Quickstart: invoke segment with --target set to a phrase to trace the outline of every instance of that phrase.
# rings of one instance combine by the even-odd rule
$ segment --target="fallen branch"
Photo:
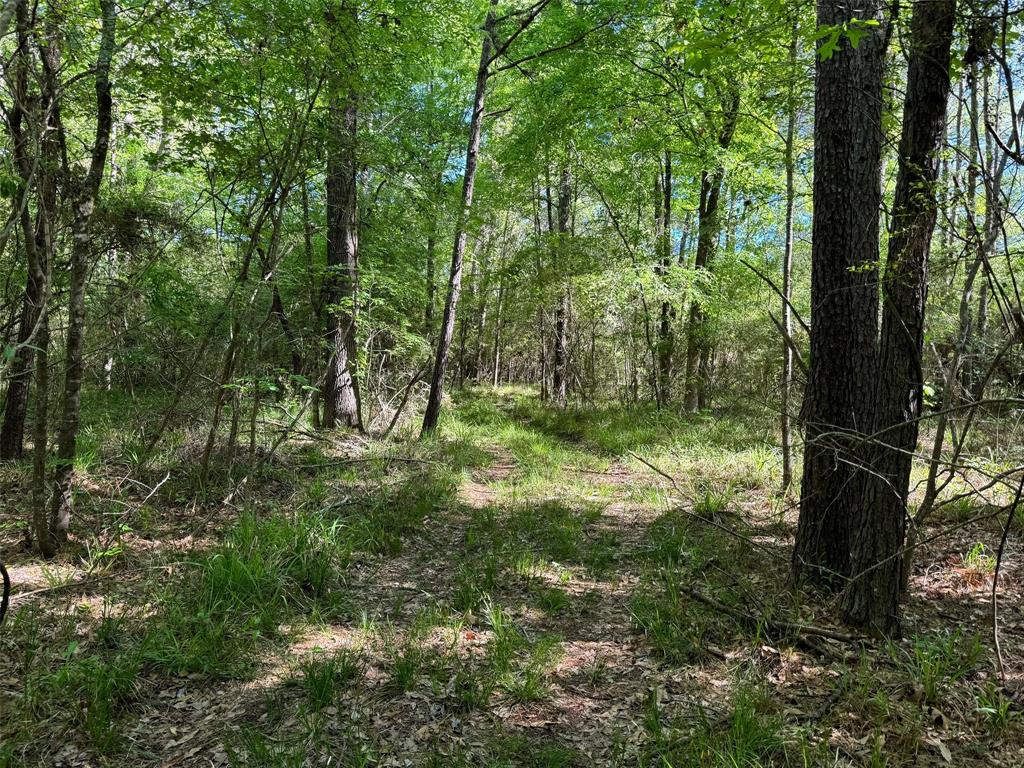
[[[388,462],[397,462],[418,464],[425,465],[437,465],[439,462],[428,460],[405,457],[387,456],[373,456],[369,457],[352,457],[336,459],[328,461],[316,463],[295,465],[299,469],[311,469],[356,464],[369,463],[377,461]]]
[[[742,612],[705,595],[692,588],[686,587],[680,587],[681,591],[696,601],[727,615],[744,625],[754,627],[760,626],[779,634],[819,637],[845,643],[864,644],[868,642],[867,638],[861,636],[843,633],[825,628],[807,624],[798,624],[774,621],[756,617]]]
[[[9,605],[12,605],[29,597],[45,594],[59,593],[64,591],[87,586],[92,584],[97,578],[96,574],[90,574],[86,577],[30,591],[14,593],[10,595]]]
[[[426,374],[428,369],[425,364],[414,375],[405,386],[402,399],[400,403],[381,438],[387,438],[391,433],[396,425],[408,402],[413,388]]]
[[[991,603],[993,640],[998,672],[1001,683],[1005,686],[1006,678],[999,637],[998,606],[998,584],[1002,561],[1006,544],[1012,524],[1016,516],[1022,493],[1024,489],[1024,477],[1023,475],[1017,488],[1013,503],[1009,507],[1006,522],[1003,529],[1001,538],[997,553],[992,584]]]

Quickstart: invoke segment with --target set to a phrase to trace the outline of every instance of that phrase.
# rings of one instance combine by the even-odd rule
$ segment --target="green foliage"
[[[348,565],[351,547],[339,526],[315,514],[293,518],[277,515],[262,520],[250,515],[243,516],[222,547],[200,559],[186,579],[170,584],[159,598],[160,611],[147,626],[143,647],[145,660],[175,672],[198,672],[206,674],[229,674],[243,670],[250,654],[245,651],[255,639],[276,637],[289,610],[308,609],[318,601],[337,599],[340,575]]]
[[[991,731],[998,734],[1006,730],[1012,722],[1020,720],[1021,712],[1014,708],[1014,703],[1000,690],[990,682],[977,696],[976,707],[977,712],[984,717]]]
[[[659,582],[644,586],[634,594],[631,604],[631,612],[636,628],[643,632],[648,642],[669,660],[675,663],[683,663],[703,656],[712,631],[711,620],[704,610],[685,597],[679,590],[678,576],[673,572],[665,572]]]
[[[996,561],[995,557],[986,553],[985,543],[977,542],[962,556],[962,561],[965,568],[984,574],[990,574],[994,572]]]
[[[319,711],[334,703],[340,690],[354,683],[362,673],[362,661],[354,651],[344,649],[332,655],[315,655],[303,660],[300,665],[302,676],[302,686],[306,700],[313,711]]]
[[[890,646],[890,654],[904,666],[918,687],[925,702],[936,704],[950,687],[970,675],[983,655],[983,648],[977,636],[966,636],[959,631],[938,633],[914,637],[909,644],[909,648]]]
[[[84,734],[99,753],[108,753],[117,747],[124,736],[118,718],[135,697],[141,665],[139,652],[134,649],[100,655],[80,655],[76,643],[70,643],[63,653],[63,662],[53,671],[38,669],[26,680],[26,700],[36,717],[42,718],[54,715],[70,718],[70,724]]]
[[[645,766],[710,766],[714,768],[767,768],[771,766],[805,765],[803,758],[784,735],[781,719],[771,713],[768,701],[764,694],[747,684],[740,684],[733,695],[731,711],[724,723],[713,721],[704,712],[695,733],[681,739],[677,729],[664,724],[656,697],[650,697],[643,724],[648,738],[640,763]]]

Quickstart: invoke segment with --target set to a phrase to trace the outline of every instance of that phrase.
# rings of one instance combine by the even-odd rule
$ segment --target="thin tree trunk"
[[[284,308],[277,283],[275,280],[272,286],[272,297],[271,312],[277,319],[281,327],[285,340],[290,352],[292,374],[297,377],[301,374],[303,366],[299,343]]]
[[[304,174],[300,182],[303,223],[303,241],[309,303],[313,317],[315,332],[315,338],[319,339],[322,332],[322,295],[316,289],[314,262],[313,235],[307,187],[308,181]],[[311,427],[315,430],[321,429],[320,412],[321,388],[316,386],[310,394],[310,413]],[[318,343],[312,354],[311,368],[314,372],[320,369],[322,353]]]
[[[969,252],[974,257],[966,268],[958,313],[958,330],[951,359],[947,365],[944,379],[943,398],[935,423],[924,495],[907,533],[903,571],[903,588],[908,586],[919,529],[931,515],[939,495],[954,477],[954,473],[951,468],[941,482],[939,476],[943,448],[952,410],[962,398],[961,388],[969,397],[980,398],[986,382],[982,377],[972,383],[969,372],[973,363],[970,357],[974,347],[975,320],[973,316],[974,288],[979,275],[985,275],[987,261],[1001,228],[999,202],[1002,176],[1006,165],[1007,155],[989,160],[982,148],[982,118],[978,106],[978,64],[973,62],[967,73],[969,100],[970,160],[968,164],[965,206]],[[984,228],[978,225],[982,214],[977,201],[979,170],[984,166],[991,168],[983,180],[987,202]],[[982,282],[982,292],[987,293],[987,282]],[[962,443],[966,436],[962,431],[958,439]]]
[[[568,367],[567,324],[569,309],[568,287],[562,286],[555,314],[555,325],[553,386],[556,403],[562,408],[567,404],[568,386]],[[570,172],[566,167],[562,172],[559,186],[558,209],[558,251],[564,263],[565,253],[568,242],[572,195],[572,185]]]
[[[503,274],[499,278],[499,287],[495,312],[495,323],[493,353],[492,376],[492,386],[496,388],[499,383],[499,376],[501,356],[501,343],[502,317],[505,289],[505,279]]]
[[[459,317],[458,348],[456,372],[457,387],[462,388],[465,383],[467,369],[466,354],[466,331],[468,320],[465,312]],[[478,242],[475,254],[471,255],[470,260],[471,267],[470,272],[468,301],[471,309],[474,305],[477,291],[477,274],[480,246]]]
[[[786,185],[785,240],[783,259],[782,289],[783,293],[782,319],[784,335],[783,344],[783,365],[781,387],[781,405],[780,416],[782,463],[782,494],[787,494],[793,483],[792,458],[792,435],[790,415],[793,381],[794,356],[788,340],[793,338],[793,322],[791,306],[792,294],[792,270],[794,243],[795,183],[795,143],[798,115],[795,94],[796,88],[798,45],[798,20],[794,19],[790,49],[791,81],[789,87],[789,109],[785,147]]]
[[[75,458],[80,414],[81,392],[84,371],[83,348],[85,329],[85,292],[89,266],[88,262],[91,243],[91,224],[106,163],[112,124],[112,90],[110,76],[116,25],[116,6],[114,0],[100,0],[101,24],[100,43],[95,70],[96,126],[89,167],[81,192],[75,201],[72,227],[71,276],[68,303],[68,323],[62,420],[58,437],[51,503],[51,533],[59,546],[67,538],[72,510],[73,463]]]
[[[656,186],[656,216],[656,236],[659,255],[659,272],[663,283],[667,278],[672,258],[671,245],[672,175],[672,155],[670,150],[665,150],[663,171]],[[666,299],[662,301],[658,337],[658,405],[663,406],[669,402],[672,376],[673,340],[671,324],[673,312],[671,302]]]
[[[495,24],[495,11],[497,0],[492,0],[484,25],[481,56],[477,74],[473,108],[470,124],[462,195],[458,216],[441,332],[438,343],[427,406],[422,427],[422,435],[430,435],[437,427],[443,396],[444,380],[454,331],[455,319],[461,287],[462,265],[468,233],[468,218],[472,204],[488,78],[493,46],[492,36]]]
[[[12,204],[21,209],[18,213],[27,268],[26,282],[18,330],[16,352],[8,370],[8,382],[2,427],[0,427],[0,460],[21,459],[23,451],[24,434],[34,355],[34,340],[41,315],[47,285],[39,279],[46,276],[39,262],[41,246],[33,229],[29,207],[16,198]],[[13,94],[13,101],[8,121],[12,143],[15,168],[28,194],[34,171],[29,135],[24,126],[25,118],[29,118],[30,125],[35,122],[28,113],[29,23],[25,0],[18,0],[17,17],[18,47],[11,63]]]
[[[357,257],[358,251],[356,138],[358,113],[357,96],[353,90],[349,90],[343,107],[335,106],[331,108],[335,145],[332,149],[326,178],[327,194],[329,292],[328,343],[330,354],[324,388],[324,426],[329,429],[339,425],[362,430],[356,362]]]
[[[696,412],[706,400],[706,383],[702,372],[706,375],[709,364],[710,342],[706,325],[706,313],[702,300],[691,300],[688,316],[684,405],[687,411]],[[699,282],[700,276],[709,272],[714,256],[720,231],[719,216],[719,205],[725,169],[720,163],[714,170],[701,172],[700,197],[698,215],[698,239],[694,263],[695,282]],[[723,122],[718,138],[718,149],[727,150],[731,143],[738,118],[740,102],[739,93],[734,91],[730,95],[724,109]]]
[[[477,284],[474,294],[479,297],[479,304],[476,309],[477,325],[475,333],[476,341],[471,377],[475,384],[479,384],[482,376],[484,361],[484,337],[488,314],[491,277],[491,243],[488,243],[483,252]]]

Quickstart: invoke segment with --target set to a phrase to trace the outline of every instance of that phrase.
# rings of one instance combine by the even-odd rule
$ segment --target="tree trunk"
[[[888,35],[880,1],[870,0],[852,6],[844,0],[818,0],[818,26],[843,25],[856,16],[881,22],[853,47],[844,39],[830,58],[818,58],[816,76],[811,289],[812,319],[809,373],[802,413],[806,431],[799,520],[793,563],[795,577],[823,586],[839,587],[850,570],[850,525],[862,502],[867,478],[863,435],[870,431],[876,363],[878,303],[879,213],[881,203],[882,93]]]
[[[492,0],[484,25],[481,57],[477,73],[473,110],[470,123],[463,188],[457,223],[441,332],[438,342],[427,405],[422,428],[422,436],[433,432],[437,427],[443,395],[444,379],[454,331],[455,318],[461,287],[462,265],[468,233],[468,217],[472,204],[479,149],[484,108],[493,44],[492,36],[495,24],[495,9],[497,0]]]
[[[670,150],[665,150],[663,171],[656,186],[656,237],[659,256],[659,273],[663,283],[666,279],[671,265],[672,156]],[[663,406],[669,402],[672,376],[673,340],[671,324],[673,312],[671,302],[666,299],[661,304],[660,321],[658,335],[658,405]]]
[[[562,286],[555,313],[554,365],[553,376],[553,393],[557,404],[562,408],[567,404],[568,386],[567,318],[569,310],[568,286]],[[559,185],[558,208],[558,249],[564,265],[566,248],[568,244],[570,215],[572,198],[572,188],[570,171],[566,168],[562,172]]]
[[[23,451],[24,433],[34,355],[34,342],[46,293],[45,272],[39,261],[42,246],[32,226],[30,208],[17,198],[12,204],[21,209],[18,213],[27,268],[26,284],[20,317],[14,358],[10,364],[2,427],[0,427],[0,460],[21,459]],[[17,9],[18,47],[11,63],[13,94],[13,101],[8,121],[11,136],[15,169],[25,186],[25,195],[32,183],[33,163],[30,154],[31,143],[24,126],[25,117],[33,123],[25,108],[29,105],[28,78],[29,23],[25,0],[19,0]],[[39,211],[40,218],[46,211]]]
[[[293,376],[297,377],[301,375],[302,369],[302,358],[298,339],[295,334],[285,310],[276,279],[272,285],[272,296],[271,313],[278,320],[287,345],[289,349],[291,362],[291,369]]]
[[[112,99],[110,75],[116,24],[116,8],[114,0],[101,0],[101,37],[95,70],[96,126],[89,168],[80,193],[75,200],[72,226],[71,277],[68,302],[68,322],[62,419],[58,438],[50,516],[51,534],[59,545],[65,541],[69,530],[72,507],[73,462],[75,458],[80,414],[81,390],[84,372],[83,349],[85,329],[85,294],[89,263],[92,218],[107,159],[112,123]]]
[[[495,324],[493,345],[492,386],[496,388],[499,383],[499,376],[501,356],[501,345],[502,315],[505,291],[505,280],[504,275],[499,275],[499,287],[495,312]]]
[[[326,178],[327,196],[327,258],[329,287],[328,344],[330,355],[324,388],[324,426],[329,429],[340,425],[361,430],[359,395],[356,367],[357,261],[358,257],[357,174],[356,146],[358,106],[356,93],[350,89],[343,107],[333,105],[331,111],[334,145],[331,149]]]
[[[308,180],[304,174],[300,182],[302,215],[303,219],[303,241],[309,303],[313,319],[315,338],[319,339],[322,332],[322,293],[317,291],[314,264],[313,231],[311,220],[308,193]],[[321,429],[320,410],[322,387],[315,387],[310,393],[310,403],[309,407],[311,427],[315,430]],[[320,369],[322,354],[320,345],[316,344],[311,355],[311,376]]]
[[[782,281],[783,299],[782,303],[783,345],[783,365],[781,385],[781,404],[780,415],[782,466],[782,493],[787,495],[793,483],[792,460],[792,435],[790,414],[793,380],[794,357],[789,341],[793,336],[793,320],[791,307],[792,291],[792,268],[794,245],[795,181],[795,143],[797,124],[796,84],[798,56],[798,21],[794,20],[790,51],[791,81],[789,87],[789,110],[785,146],[786,192],[785,227],[785,241],[783,257]]]
[[[937,214],[936,184],[946,125],[946,108],[950,87],[949,72],[956,0],[933,0],[915,3],[912,20],[905,105],[887,263],[882,284],[883,312],[875,395],[878,410],[873,431],[881,437],[875,448],[867,494],[854,509],[851,523],[851,572],[854,578],[845,591],[843,603],[844,621],[887,635],[898,632],[901,565],[900,550],[903,545],[912,460],[916,448],[923,393],[922,360],[929,248]]]
[[[685,387],[684,404],[687,411],[696,412],[706,400],[706,376],[709,365],[710,343],[706,326],[706,312],[702,300],[691,300],[687,328]],[[719,205],[725,169],[720,163],[715,169],[701,172],[700,196],[698,212],[698,239],[694,263],[694,273],[695,283],[699,281],[701,275],[709,272],[715,253],[720,230],[719,219]],[[724,151],[730,146],[738,118],[740,102],[740,93],[733,91],[724,105],[723,122],[718,137],[718,148]]]

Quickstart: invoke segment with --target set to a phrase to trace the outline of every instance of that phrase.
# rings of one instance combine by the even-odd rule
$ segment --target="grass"
[[[976,542],[966,553],[961,556],[964,568],[979,574],[989,575],[995,571],[996,559],[993,555],[988,554],[984,543]]]
[[[890,652],[894,659],[903,666],[918,688],[921,696],[926,703],[935,704],[951,687],[971,674],[979,663],[983,653],[983,648],[978,637],[965,635],[958,630],[954,632],[939,632],[912,638],[907,649],[891,644]]]
[[[299,666],[302,674],[301,683],[305,700],[313,711],[319,711],[331,705],[336,701],[340,691],[352,685],[363,674],[363,662],[357,653],[348,649],[344,649],[334,654],[325,656],[320,654],[314,655],[301,661]]]
[[[695,519],[688,509],[731,526],[777,489],[778,456],[743,413],[688,416],[642,408],[599,407],[585,412],[544,407],[527,391],[457,393],[437,435],[425,441],[382,443],[371,440],[328,454],[319,443],[288,446],[225,507],[217,493],[233,490],[245,466],[218,452],[209,487],[198,494],[185,470],[129,515],[104,499],[92,498],[81,519],[96,520],[80,558],[117,578],[102,583],[111,609],[77,599],[47,611],[19,604],[0,638],[6,665],[0,678],[0,766],[54,764],[55,734],[66,734],[98,766],[140,762],[128,735],[137,712],[162,705],[155,692],[181,685],[204,691],[239,690],[235,679],[267,694],[263,704],[249,699],[244,712],[256,721],[220,734],[233,766],[380,765],[395,757],[391,738],[416,740],[415,765],[554,768],[593,765],[736,768],[832,765],[820,749],[834,729],[857,738],[863,764],[909,765],[921,750],[930,706],[963,705],[958,728],[983,728],[1012,744],[1021,721],[1016,704],[982,676],[978,640],[953,633],[927,633],[888,650],[896,664],[874,664],[875,655],[856,668],[800,652],[801,696],[823,698],[838,685],[838,704],[820,725],[791,714],[769,694],[792,690],[759,654],[762,645],[779,643],[693,602],[684,589],[691,584],[728,603],[732,574],[763,572],[742,546]],[[561,709],[577,697],[619,706],[615,727],[592,735],[604,750],[598,760],[574,750]],[[91,455],[81,470],[97,479],[112,460],[131,465],[134,433],[107,441],[114,411],[88,437]],[[147,553],[138,540],[159,541],[192,503],[207,525],[190,550]],[[189,437],[176,433],[147,470],[159,481],[168,461],[190,456]],[[645,692],[713,678],[717,687],[644,701]],[[632,450],[678,478],[684,499],[629,457]],[[966,548],[962,565],[984,571],[992,555],[981,546]],[[513,725],[539,715],[554,717],[553,732]],[[75,570],[66,562],[48,572],[60,590]],[[344,637],[342,650],[325,651],[313,644],[332,634]],[[467,502],[467,478],[488,491]]]
[[[647,641],[670,663],[681,664],[705,657],[707,644],[712,641],[714,621],[705,609],[686,598],[679,589],[679,577],[675,572],[665,571],[660,580],[649,583],[635,593],[631,603],[632,618],[637,629],[643,633]]]
[[[734,694],[730,712],[723,718],[713,718],[702,711],[696,730],[686,738],[680,738],[681,724],[665,724],[656,697],[649,698],[643,724],[648,738],[639,765],[653,768],[687,768],[691,766],[704,766],[708,768],[762,768],[804,765],[805,747],[799,740],[794,745],[784,733],[781,717],[773,712],[769,699],[763,692],[745,683],[739,683]]]
[[[976,710],[978,714],[984,717],[990,731],[996,735],[1003,734],[1012,723],[1021,720],[1021,711],[1014,707],[1013,701],[1006,697],[1007,696],[992,683],[988,683],[978,694],[976,698]]]
[[[156,598],[161,610],[147,625],[142,643],[144,660],[169,672],[229,675],[238,673],[249,662],[251,646],[262,638],[271,639],[280,635],[280,626],[292,611],[308,610],[315,602],[336,601],[341,589],[341,575],[350,561],[351,543],[344,535],[344,528],[320,516],[291,517],[279,514],[263,519],[246,513],[229,534],[225,543],[193,564],[192,573],[167,588]]]

